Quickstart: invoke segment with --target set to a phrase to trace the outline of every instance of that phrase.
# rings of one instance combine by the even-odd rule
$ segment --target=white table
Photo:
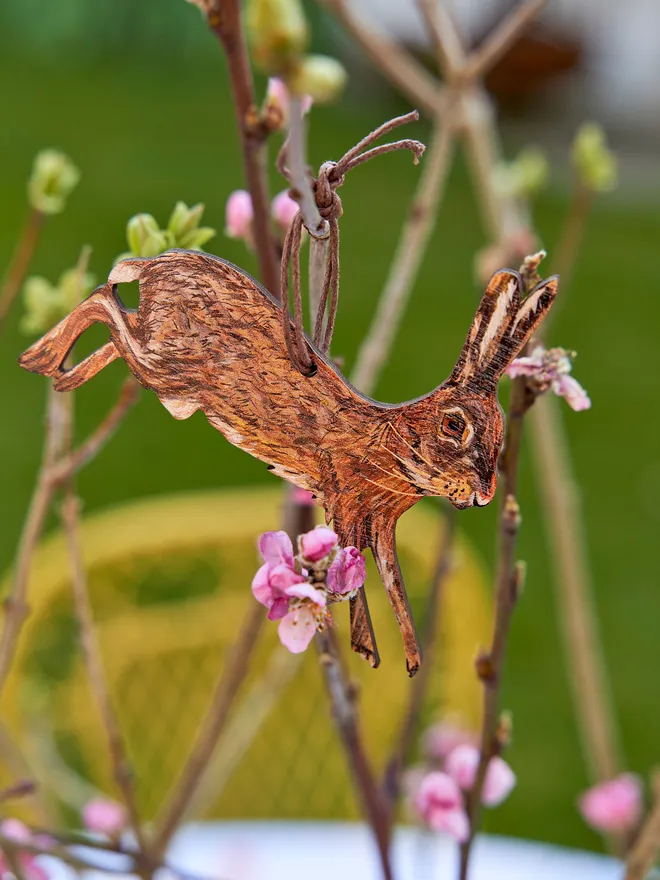
[[[260,822],[214,822],[191,824],[179,830],[168,853],[168,862],[179,875],[216,880],[369,880],[382,880],[371,835],[365,826],[357,823],[264,821]],[[623,875],[621,863],[601,855],[528,841],[492,836],[481,836],[476,843],[470,878],[474,880],[620,880]],[[401,826],[396,833],[393,851],[394,880],[457,880],[457,845],[447,836]],[[52,880],[69,880],[75,875],[59,865]],[[98,858],[98,854],[86,848],[85,858]],[[169,871],[161,871],[159,880],[168,880]],[[98,872],[89,872],[89,880],[98,880]],[[122,864],[114,859],[113,865],[117,869]]]

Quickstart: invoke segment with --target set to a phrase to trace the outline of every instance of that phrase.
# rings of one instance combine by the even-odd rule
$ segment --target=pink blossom
[[[442,760],[457,746],[466,744],[474,746],[477,741],[476,734],[450,722],[444,721],[429,727],[423,736],[422,747],[425,755],[432,760]]]
[[[288,592],[290,596],[302,599],[302,603],[296,605],[282,619],[278,628],[278,634],[281,642],[290,652],[295,654],[303,652],[308,647],[314,636],[320,619],[320,615],[326,604],[325,595],[309,584],[300,584],[289,588]]]
[[[268,619],[277,620],[283,618],[288,611],[290,594],[286,591],[292,586],[304,583],[306,579],[305,574],[299,574],[291,567],[285,563],[273,565],[267,562],[257,572],[252,582],[252,591],[257,601],[269,609]]]
[[[596,830],[608,833],[624,833],[634,828],[640,819],[642,811],[642,786],[638,777],[633,774],[623,774],[613,779],[594,786],[583,793],[579,800],[579,809],[584,820]]]
[[[252,224],[254,213],[250,194],[244,190],[237,190],[230,195],[226,204],[226,218],[225,233],[228,237],[242,239],[251,245],[252,241]]]
[[[271,215],[278,225],[283,236],[285,236],[292,221],[299,209],[298,203],[290,197],[288,191],[283,191],[274,197],[271,206]]]
[[[561,348],[545,349],[541,345],[532,351],[531,355],[515,359],[506,370],[508,377],[513,378],[521,376],[529,377],[538,393],[543,393],[550,389],[557,395],[565,398],[570,407],[576,411],[584,410],[590,408],[591,402],[586,392],[578,382],[570,374],[572,367],[571,357],[567,351]]]
[[[495,756],[489,762],[482,793],[482,801],[486,807],[495,807],[505,800],[516,784],[516,776],[508,764],[500,756]],[[448,754],[445,763],[445,770],[462,790],[469,791],[473,787],[480,759],[479,749],[471,745],[459,745]]]
[[[581,411],[590,408],[591,402],[586,392],[578,382],[571,375],[562,375],[553,386],[556,394],[565,398],[570,407],[575,411]]]
[[[19,844],[38,843],[28,828],[20,820],[9,818],[0,823],[0,833],[5,837]],[[37,857],[31,853],[18,851],[17,856],[18,862],[22,870],[25,880],[48,880],[48,874],[37,861]],[[0,852],[0,877],[12,876],[12,869],[6,859],[4,853]]]
[[[418,789],[414,801],[416,809],[432,830],[439,831],[445,831],[460,842],[464,842],[469,837],[469,823],[467,815],[463,807],[463,799],[459,788],[455,781],[445,773],[434,771],[425,776]]]
[[[316,528],[301,536],[299,540],[300,544],[301,555],[310,562],[317,562],[327,556],[335,547],[338,541],[338,537],[334,531],[326,526],[317,526]]]
[[[121,805],[110,799],[102,797],[98,797],[89,801],[82,809],[82,820],[87,829],[112,837],[116,837],[123,831],[127,824],[127,816],[126,809]]]
[[[297,505],[304,506],[314,506],[314,498],[311,492],[294,486],[292,494],[293,500]]]
[[[340,549],[328,570],[327,577],[327,586],[329,591],[341,594],[348,594],[361,587],[366,579],[366,567],[364,559],[356,547],[348,547]]]
[[[268,81],[268,85],[266,99],[267,104],[278,108],[282,115],[284,125],[288,127],[290,116],[290,108],[291,96],[287,87],[281,79],[272,76]],[[313,98],[307,94],[301,97],[301,110],[303,116],[307,114],[313,105]]]
[[[294,567],[294,562],[293,545],[288,535],[285,531],[269,531],[262,534],[259,540],[259,549],[266,563],[273,565],[284,564],[292,568]]]

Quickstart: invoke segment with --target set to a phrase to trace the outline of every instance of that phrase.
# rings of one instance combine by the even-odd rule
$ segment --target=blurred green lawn
[[[591,394],[594,409],[580,415],[564,410],[583,498],[604,643],[629,766],[644,775],[658,759],[656,670],[660,613],[660,566],[655,545],[660,525],[660,465],[657,336],[660,307],[654,262],[660,239],[660,215],[630,203],[619,193],[597,204],[571,288],[553,326],[553,342],[579,351],[575,374]],[[140,41],[135,39],[122,55],[81,69],[40,65],[18,58],[0,60],[0,75],[6,100],[0,147],[2,186],[0,221],[0,266],[8,263],[25,210],[25,183],[34,154],[45,145],[68,151],[84,173],[66,213],[49,221],[32,270],[53,279],[76,261],[82,243],[93,244],[92,269],[102,281],[116,254],[125,249],[124,222],[136,211],[150,211],[164,223],[176,199],[207,204],[206,222],[222,230],[225,199],[243,183],[234,122],[221,59],[139,65]],[[519,553],[529,564],[528,582],[513,625],[503,704],[514,712],[515,740],[509,756],[520,778],[516,796],[487,818],[489,830],[586,846],[600,845],[575,813],[575,797],[587,782],[571,712],[569,674],[563,664],[550,569],[528,456],[524,457],[520,499],[524,518]],[[466,173],[460,161],[451,177],[443,209],[391,359],[378,388],[378,398],[398,402],[430,390],[448,374],[467,329],[478,295],[473,279],[473,255],[483,243]],[[79,479],[87,511],[147,495],[204,487],[234,486],[271,480],[263,465],[230,446],[199,414],[184,423],[173,420],[153,395],[145,394],[115,439]],[[334,349],[350,367],[376,302],[418,174],[408,155],[393,155],[353,172],[342,191],[342,294]],[[27,342],[17,331],[21,305],[15,306],[0,344],[0,397],[4,414],[0,434],[0,571],[10,565],[39,459],[46,382],[17,368],[16,358]],[[352,88],[342,106],[312,112],[310,155],[312,165],[337,156],[385,118],[409,108],[394,100],[359,100]],[[82,436],[98,421],[116,395],[127,368],[118,361],[78,393],[78,433]],[[490,563],[493,554],[495,507],[463,513],[459,521]],[[552,250],[566,209],[565,196],[553,189],[539,201],[537,217],[545,246]],[[256,273],[255,262],[242,246],[219,235],[208,248]],[[194,14],[184,19],[190,28],[202,27]],[[420,123],[411,133],[424,138],[428,128]],[[273,192],[284,188],[273,173]]]

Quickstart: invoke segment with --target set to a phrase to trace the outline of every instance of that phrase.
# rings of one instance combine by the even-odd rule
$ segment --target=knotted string
[[[327,224],[328,252],[312,341],[324,356],[329,350],[335,325],[339,296],[339,231],[338,220],[343,212],[341,199],[336,191],[343,183],[348,172],[382,154],[404,149],[412,151],[415,165],[426,148],[419,141],[407,139],[367,149],[377,139],[397,127],[420,118],[416,111],[388,121],[365,137],[337,162],[326,162],[321,167],[317,178],[310,182],[319,213]],[[315,375],[316,369],[304,332],[300,278],[300,253],[303,219],[299,210],[290,225],[284,243],[281,261],[281,318],[288,354],[293,366],[305,376]],[[293,316],[289,309],[289,265],[293,291]],[[282,154],[278,162],[278,168],[289,179]],[[292,189],[289,196],[298,200],[300,195]],[[312,237],[318,230],[307,230]]]

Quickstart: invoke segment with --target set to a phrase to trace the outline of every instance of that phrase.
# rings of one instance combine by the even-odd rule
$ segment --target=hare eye
[[[462,438],[466,425],[464,419],[455,414],[445,414],[442,419],[441,425],[441,429],[444,434],[449,437],[458,439]]]

